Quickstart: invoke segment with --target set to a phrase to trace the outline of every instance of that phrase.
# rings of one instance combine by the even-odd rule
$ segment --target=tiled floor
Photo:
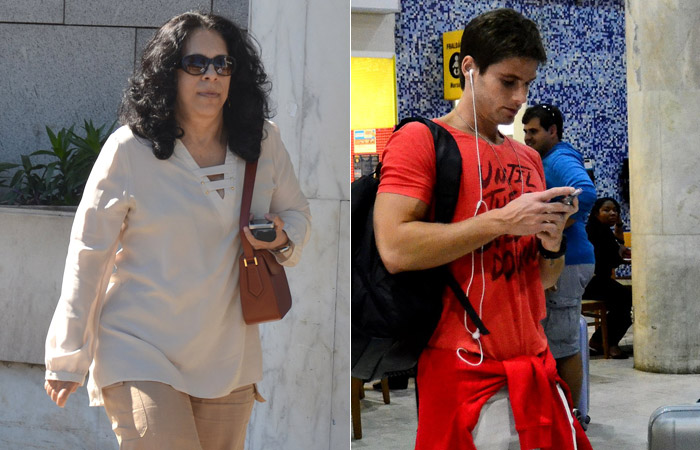
[[[647,448],[647,427],[650,416],[655,409],[664,405],[693,403],[700,398],[700,375],[667,375],[641,372],[633,368],[633,359],[620,360],[593,358],[590,365],[590,411],[591,421],[587,433],[594,449],[599,450],[643,450]],[[370,384],[366,384],[366,396],[362,403],[362,421],[363,439],[352,441],[352,449],[381,450],[412,450],[414,445],[417,420],[413,380],[410,380],[409,389],[391,391],[391,404],[383,404],[381,392],[372,390]],[[621,344],[632,343],[629,332]]]

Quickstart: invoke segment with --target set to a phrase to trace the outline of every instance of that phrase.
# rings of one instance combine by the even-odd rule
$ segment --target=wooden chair
[[[586,317],[590,317],[594,319],[592,323],[596,329],[601,328],[603,350],[605,359],[610,359],[608,338],[607,317],[607,310],[603,301],[599,300],[588,300],[584,299],[582,302],[581,314]]]
[[[355,439],[362,439],[362,432],[360,412],[360,400],[364,398],[364,382],[361,378],[351,377],[351,411],[353,431],[353,435]],[[388,379],[387,377],[381,379],[381,384],[384,404],[390,404],[390,399]]]

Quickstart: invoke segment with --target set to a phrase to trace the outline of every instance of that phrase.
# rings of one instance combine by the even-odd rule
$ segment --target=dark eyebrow
[[[509,79],[521,80],[523,79],[514,74],[505,73],[505,74],[500,75],[504,78]],[[537,77],[535,76],[529,80],[525,81],[527,83],[532,83]]]

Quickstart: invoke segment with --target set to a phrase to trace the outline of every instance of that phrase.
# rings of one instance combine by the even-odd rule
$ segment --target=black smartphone
[[[274,223],[266,219],[252,219],[249,224],[249,228],[254,238],[261,241],[270,242],[274,241],[276,237],[276,232],[274,227]]]
[[[581,194],[583,189],[579,188],[578,188],[571,194],[565,197],[560,201],[568,205],[572,205],[573,203],[574,198]]]

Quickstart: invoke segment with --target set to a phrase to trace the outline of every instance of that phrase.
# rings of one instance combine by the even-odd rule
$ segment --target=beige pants
[[[255,385],[249,385],[235,390],[226,396],[214,399],[197,398],[178,391],[166,384],[147,381],[121,382],[107,387],[102,390],[105,408],[119,443],[121,450],[147,450],[158,449],[181,450],[243,450],[246,430],[255,400],[264,401],[257,391]]]

